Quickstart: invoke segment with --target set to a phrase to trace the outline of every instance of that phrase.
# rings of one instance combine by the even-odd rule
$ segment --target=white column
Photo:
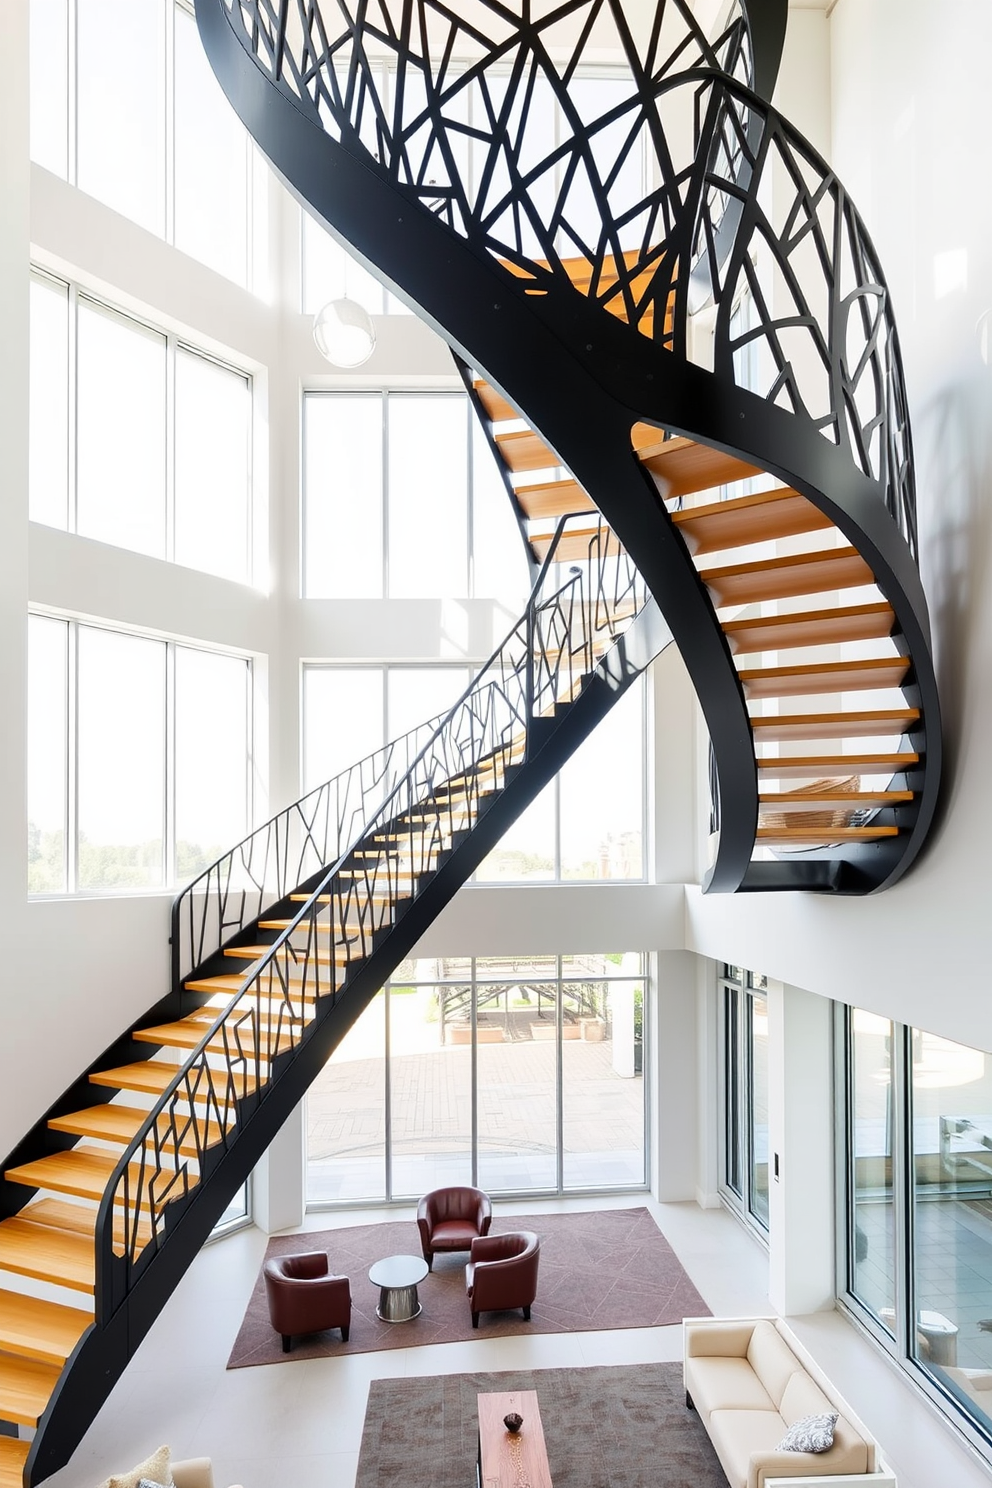
[[[676,1202],[695,1198],[697,1183],[697,1129],[698,1101],[696,1023],[696,956],[683,950],[658,953],[653,1028],[653,1089],[655,1149],[653,1156],[653,1192],[660,1202]]]
[[[0,515],[3,537],[0,547],[0,688],[4,719],[0,735],[0,922],[8,986],[24,989],[35,963],[44,957],[43,947],[29,946],[25,918],[27,860],[26,839],[26,673],[29,309],[29,176],[28,5],[4,5],[4,78],[0,93],[0,320],[4,348],[0,363]],[[23,995],[17,1018],[8,1013],[0,1046],[0,1150],[6,1152],[22,1135],[29,1119],[48,1102],[36,1096],[36,1070],[52,1028],[43,1005],[31,1012]]]
[[[768,992],[769,1034],[769,1295],[774,1307],[785,1316],[833,1309],[835,1296],[833,1108],[830,1000],[792,986],[770,981]]]
[[[267,1234],[298,1227],[303,1223],[305,1208],[305,1155],[304,1104],[302,1100],[288,1118],[254,1170],[252,1177],[252,1213],[255,1224]]]
[[[652,813],[654,828],[654,878],[657,883],[698,882],[697,858],[698,836],[696,765],[698,702],[683,661],[673,644],[651,665],[649,694],[650,739],[653,746],[647,758],[654,760]]]
[[[719,1020],[720,998],[716,982],[716,964],[709,958],[695,955],[696,1083],[696,1181],[694,1197],[701,1208],[707,1209],[720,1207],[720,1124],[719,1117],[722,1099],[720,1085],[722,1078],[719,1062]]]

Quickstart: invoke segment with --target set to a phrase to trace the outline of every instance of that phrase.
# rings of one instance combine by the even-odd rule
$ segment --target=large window
[[[839,1084],[845,1145],[841,1294],[884,1344],[992,1456],[992,1399],[987,1385],[992,1373],[992,1055],[857,1009],[838,1009],[843,1076]]]
[[[594,881],[643,878],[644,872],[645,759],[643,682],[636,682],[533,803],[510,828],[477,870],[476,882]],[[453,666],[347,666],[307,662],[303,669],[303,789],[312,789],[416,726],[452,707],[470,683],[469,668]]]
[[[253,176],[260,174],[244,130],[212,74],[197,33],[191,4],[176,0],[31,0],[31,154],[36,162],[242,286],[252,281],[250,226]]]
[[[30,893],[117,892],[159,888],[194,876],[247,832],[251,781],[251,669],[247,659],[42,615],[29,617],[28,796],[28,872]]]
[[[304,395],[303,544],[302,583],[305,598],[464,598],[472,595],[503,598],[518,608],[530,585],[520,535],[493,457],[463,393],[309,393]]]
[[[723,1131],[721,1188],[728,1203],[740,1212],[759,1233],[766,1234],[769,1226],[768,1072],[769,1068],[767,978],[736,966],[724,965],[720,985],[722,1004],[721,1045],[723,1072]]]
[[[251,378],[162,332],[85,295],[73,285],[35,274],[31,288],[30,513],[32,520],[244,583],[251,577]]]
[[[443,959],[404,961],[352,1028],[312,1087],[307,1101],[308,1199],[311,1204],[414,1197],[444,1184],[476,1183],[492,1193],[560,1192],[637,1187],[645,1184],[645,1096],[641,1054],[646,1000],[641,956],[609,955]]]

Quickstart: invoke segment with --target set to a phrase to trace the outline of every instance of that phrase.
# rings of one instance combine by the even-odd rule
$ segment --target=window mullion
[[[560,1196],[564,1191],[564,1160],[563,1156],[564,1138],[563,1057],[563,991],[562,958],[560,952],[556,957],[556,1054],[555,1067],[556,1089],[555,1098],[556,1120],[556,1191]]]
[[[168,641],[166,649],[165,688],[165,724],[166,728],[164,796],[163,869],[163,882],[168,885],[175,884],[177,877],[176,821],[176,645]]]
[[[891,1065],[893,1120],[892,1147],[892,1194],[894,1233],[894,1253],[895,1327],[897,1354],[905,1359],[912,1354],[914,1302],[913,1291],[913,1243],[915,1219],[914,1192],[910,1172],[913,1148],[912,1137],[912,1078],[911,1028],[894,1022]]]
[[[165,8],[165,191],[165,241],[171,245],[175,242],[175,15],[175,4],[167,1]]]
[[[390,470],[388,453],[389,449],[389,394],[384,390],[381,395],[382,403],[381,489],[382,588],[382,597],[388,599],[390,595],[389,532],[389,482]]]
[[[76,622],[70,620],[67,624],[68,663],[67,670],[68,693],[66,713],[67,725],[67,807],[68,829],[66,836],[66,885],[68,893],[76,893],[78,886],[78,833],[79,823],[78,806],[79,762],[78,739],[78,664],[79,628]]]
[[[67,390],[68,406],[67,530],[74,534],[78,532],[78,389],[79,385],[78,366],[78,286],[70,281],[67,286],[68,342],[68,374],[69,386]]]
[[[67,87],[68,91],[67,108],[67,180],[70,185],[76,186],[78,174],[78,68],[77,45],[77,0],[67,0],[67,45],[68,67]]]
[[[176,494],[175,489],[176,467],[176,378],[177,344],[176,337],[170,333],[166,336],[165,484],[165,553],[168,561],[175,562]]]

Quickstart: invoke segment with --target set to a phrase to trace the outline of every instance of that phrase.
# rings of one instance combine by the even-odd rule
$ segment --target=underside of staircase
[[[940,778],[940,725],[926,605],[918,572],[911,440],[891,298],[864,224],[827,164],[770,105],[787,19],[785,0],[733,4],[719,38],[702,36],[687,0],[660,0],[651,33],[634,38],[619,0],[570,0],[537,16],[478,0],[471,23],[438,1],[197,0],[196,18],[211,67],[257,144],[306,209],[449,342],[499,464],[536,576],[528,611],[453,709],[345,772],[253,833],[183,892],[174,909],[172,990],[83,1073],[7,1159],[0,1182],[0,1421],[21,1436],[0,1435],[0,1488],[27,1488],[64,1464],[220,1214],[349,1027],[467,877],[637,676],[674,639],[691,675],[711,742],[711,832],[704,890],[874,893],[898,881],[926,843]],[[576,69],[599,58],[605,35],[628,66],[630,90],[601,117],[585,117],[571,98]],[[553,141],[531,108],[537,86],[551,90],[560,121]],[[636,201],[618,187],[635,149],[645,183]]]

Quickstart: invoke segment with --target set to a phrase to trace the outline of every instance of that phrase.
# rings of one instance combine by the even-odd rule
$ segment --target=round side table
[[[422,1310],[418,1295],[418,1284],[428,1276],[429,1267],[421,1257],[397,1255],[385,1258],[373,1264],[368,1273],[370,1282],[380,1288],[380,1301],[375,1313],[383,1322],[395,1323],[408,1322],[418,1316]]]

